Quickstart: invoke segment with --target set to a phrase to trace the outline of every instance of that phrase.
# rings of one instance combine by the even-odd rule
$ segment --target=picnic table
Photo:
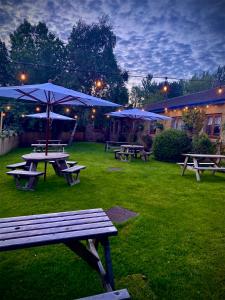
[[[68,144],[55,143],[52,143],[48,144],[48,146],[49,151],[51,151],[56,152],[54,151],[60,152],[64,152],[64,147],[68,146],[66,145]],[[32,148],[33,146],[33,151],[36,152],[44,152],[46,148],[46,144],[44,143],[39,143],[35,144],[31,144]]]
[[[220,166],[221,160],[225,160],[225,155],[215,154],[198,154],[188,153],[183,155],[185,158],[184,163],[177,163],[182,167],[182,171],[181,175],[183,176],[185,172],[186,168],[187,169],[195,171],[197,181],[201,180],[200,176],[200,172],[208,171],[212,171],[213,174],[218,171],[225,171],[225,167]],[[193,160],[190,163],[189,160]]]
[[[84,260],[100,275],[105,290],[109,292],[114,289],[114,282],[110,249],[109,237],[117,235],[117,230],[106,214],[101,208],[94,209],[44,214],[4,218],[0,219],[0,251],[6,251],[53,244],[58,244],[62,243]],[[104,268],[98,253],[98,245],[102,245],[103,249],[103,253],[105,260],[105,268]],[[80,242],[85,240],[86,244]]]
[[[145,146],[139,145],[123,144],[121,146],[122,151],[129,153],[133,153],[135,158],[137,158],[137,153],[138,153],[145,148],[143,147]]]

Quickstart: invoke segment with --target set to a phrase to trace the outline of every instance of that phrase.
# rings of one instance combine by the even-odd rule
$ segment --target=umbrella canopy
[[[120,111],[108,113],[107,115],[114,117],[118,117],[134,119],[138,119],[151,121],[160,120],[170,120],[171,118],[169,117],[154,113],[139,109],[133,108],[135,109],[131,109]]]
[[[75,119],[62,115],[54,113],[55,112],[50,112],[50,116],[49,116],[51,120],[56,120],[75,121]],[[26,117],[28,117],[40,119],[47,119],[47,113],[45,112],[43,113],[39,113],[26,115]]]
[[[18,99],[27,100],[44,103],[48,105],[64,104],[71,105],[94,106],[109,106],[116,107],[121,106],[115,103],[95,97],[79,92],[56,85],[49,83],[42,84],[38,84],[17,86],[5,87],[0,87],[0,96],[3,97]]]
[[[82,93],[56,85],[49,83],[45,83],[39,84],[16,86],[6,87],[0,87],[0,97],[15,98],[13,99],[28,101],[33,101],[37,103],[42,103],[46,104],[47,108],[46,110],[47,114],[46,139],[46,148],[45,152],[47,156],[48,149],[48,145],[50,125],[50,113],[52,106],[57,105],[65,105],[98,106],[107,106],[118,107],[119,105],[112,102],[108,101]]]

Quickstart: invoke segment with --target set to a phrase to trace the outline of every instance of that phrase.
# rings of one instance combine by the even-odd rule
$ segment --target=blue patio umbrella
[[[108,113],[107,115],[114,117],[120,117],[124,118],[137,119],[150,121],[161,120],[171,120],[171,118],[163,115],[158,114],[143,110],[135,108],[131,109],[123,110],[120,111]]]
[[[46,104],[47,123],[46,130],[46,148],[45,152],[47,156],[48,150],[48,145],[50,125],[50,113],[53,106],[58,105],[68,105],[92,107],[93,106],[105,106],[118,107],[119,105],[106,100],[95,97],[79,92],[56,85],[49,83],[44,83],[42,84],[24,85],[20,86],[0,87],[0,97],[13,98],[18,100],[29,101],[33,101],[36,103]]]
[[[154,113],[141,109],[133,108],[134,109],[130,109],[113,112],[106,114],[107,115],[112,117],[121,118],[128,118],[132,120],[132,129],[134,132],[134,122],[135,120],[152,121],[158,121],[156,120],[162,121],[171,120],[171,118],[169,117]]]

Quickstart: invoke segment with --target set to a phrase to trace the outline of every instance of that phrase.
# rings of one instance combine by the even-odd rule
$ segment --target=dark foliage
[[[180,160],[181,160],[181,154],[184,153],[189,152],[191,149],[191,142],[186,133],[178,130],[172,129],[168,129],[156,136],[153,143],[153,151],[154,155],[157,160],[172,162],[176,162]]]

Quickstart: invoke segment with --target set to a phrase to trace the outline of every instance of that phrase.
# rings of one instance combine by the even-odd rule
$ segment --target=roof
[[[167,100],[162,101],[150,104],[145,107],[146,110],[154,112],[162,112],[166,109],[178,109],[187,106],[198,106],[210,104],[221,104],[225,103],[225,85],[222,86],[222,93],[218,93],[218,87],[207,90],[182,96],[171,98]]]

